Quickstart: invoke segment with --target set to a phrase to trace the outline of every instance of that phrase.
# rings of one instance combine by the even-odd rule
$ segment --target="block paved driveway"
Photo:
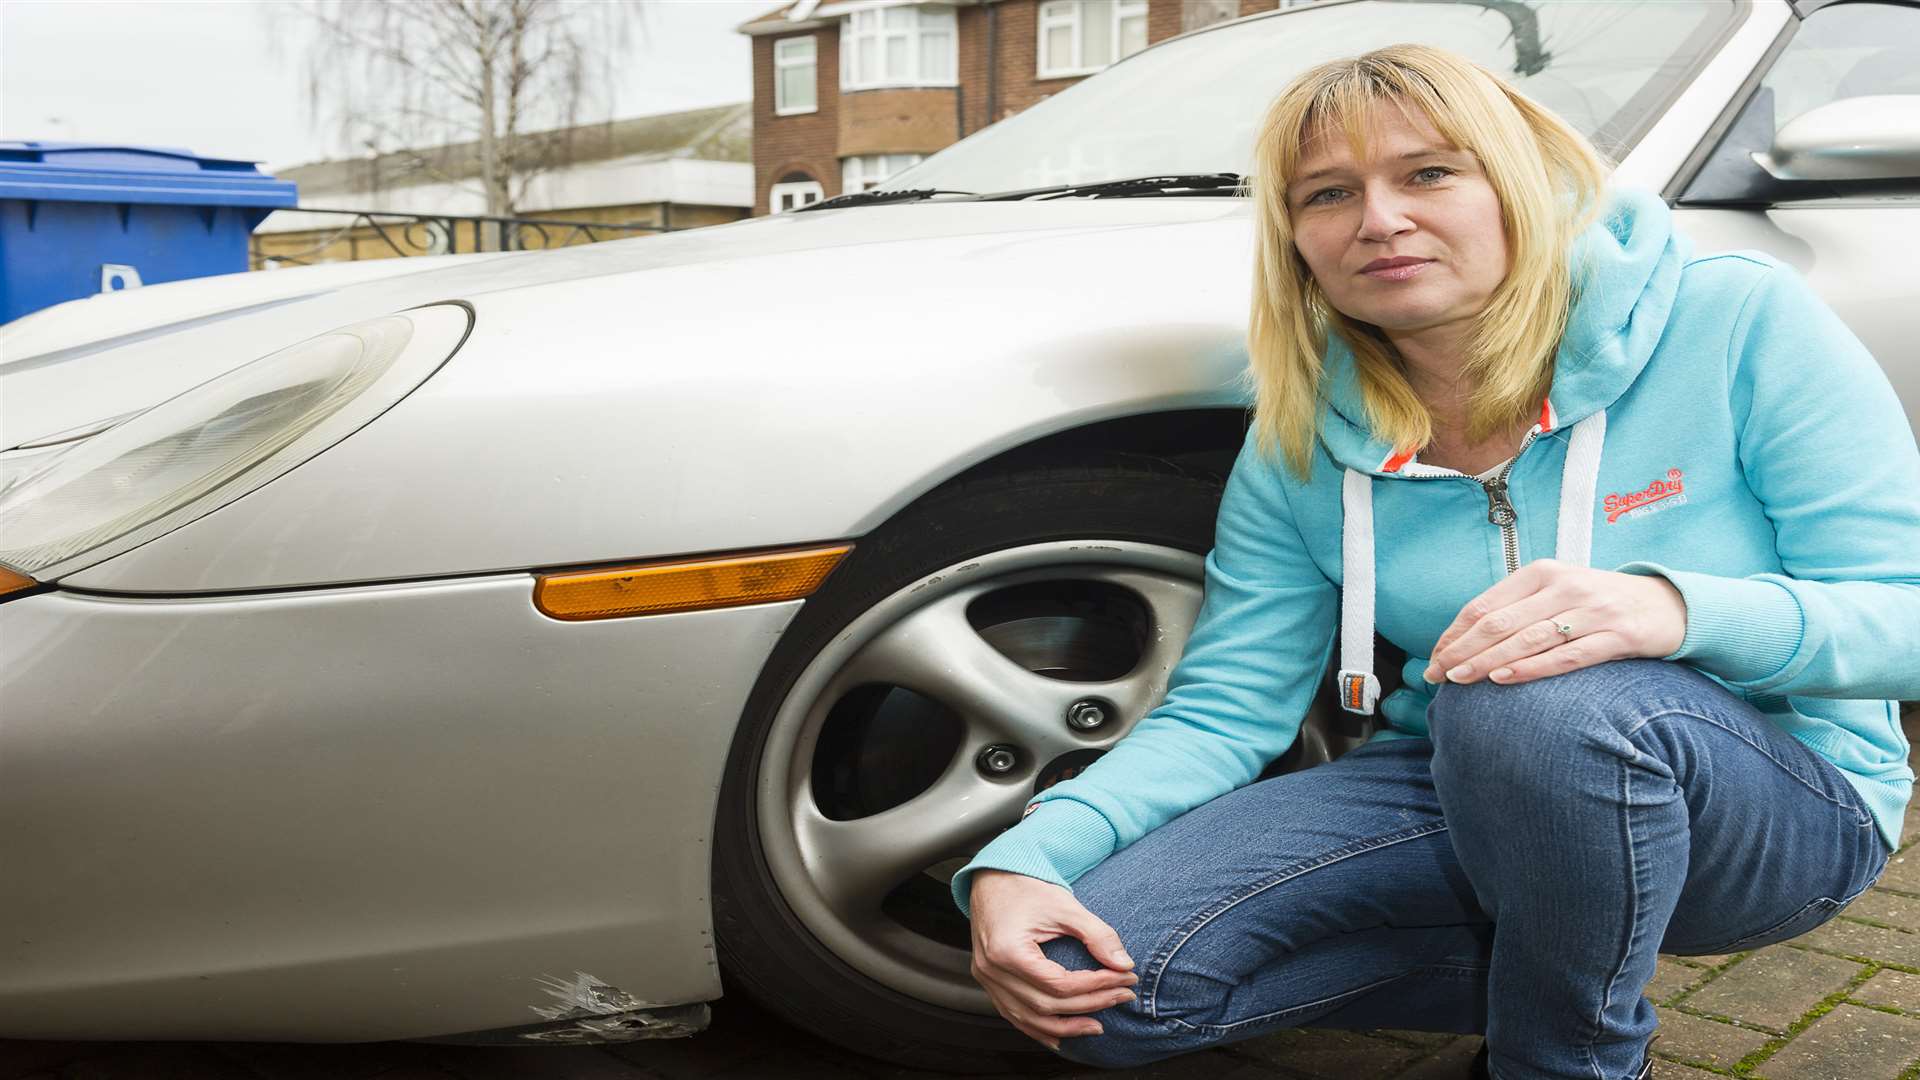
[[[1663,957],[1646,992],[1661,1013],[1656,1074],[1662,1080],[1703,1080],[1714,1075],[1782,1080],[1920,1080],[1920,817],[1911,811],[1903,844],[1877,885],[1828,924],[1795,940],[1746,953],[1712,957]],[[601,1048],[477,1048],[403,1044],[337,1046],[231,1043],[65,1043],[0,1041],[0,1080],[509,1080],[821,1080],[931,1080],[947,1074],[920,1073],[856,1058],[777,1021],[736,996],[715,1003],[713,1027],[696,1038]],[[1060,1074],[1060,1080],[1147,1080],[1454,1080],[1464,1076],[1481,1038],[1402,1031],[1351,1032],[1291,1030],[1129,1071],[1090,1070]],[[1920,748],[1920,710],[1905,716],[1908,739]]]

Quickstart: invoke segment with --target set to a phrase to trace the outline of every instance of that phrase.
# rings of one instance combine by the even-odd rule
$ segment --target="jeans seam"
[[[1192,937],[1211,922],[1245,901],[1273,887],[1304,874],[1362,854],[1446,830],[1448,826],[1443,821],[1436,824],[1370,838],[1335,849],[1308,863],[1296,864],[1200,916],[1154,963],[1153,984],[1147,1000],[1148,1014],[1154,1018],[1181,1022],[1160,1016],[1158,996],[1164,974],[1171,966],[1178,953]]]
[[[1604,1080],[1604,1073],[1594,1054],[1594,1044],[1605,1031],[1605,1016],[1613,1001],[1614,990],[1632,957],[1638,939],[1644,908],[1640,886],[1633,826],[1630,814],[1622,814],[1626,844],[1626,862],[1628,873],[1628,912],[1626,941],[1623,953],[1606,983],[1599,1007],[1592,1021],[1592,1035],[1582,1050],[1596,1080]],[[1621,784],[1621,806],[1633,807],[1631,789],[1633,766],[1623,761],[1620,766]],[[1633,728],[1637,731],[1653,718],[1649,718]]]
[[[1860,807],[1833,797],[1816,787],[1768,749],[1745,734],[1711,716],[1677,707],[1670,707],[1643,718],[1624,733],[1629,738],[1653,721],[1672,716],[1683,716],[1709,723],[1753,748],[1773,763],[1794,780],[1821,799],[1851,812],[1856,816],[1856,824],[1865,827],[1874,824],[1872,816]],[[1850,785],[1842,786],[1851,791]]]
[[[1363,986],[1351,989],[1316,1001],[1277,1010],[1231,1023],[1218,1025],[1192,1023],[1176,1018],[1155,1018],[1194,1031],[1213,1033],[1224,1033],[1247,1025],[1266,1021],[1309,1010],[1332,1003],[1346,1000],[1409,976],[1413,972],[1402,972]]]

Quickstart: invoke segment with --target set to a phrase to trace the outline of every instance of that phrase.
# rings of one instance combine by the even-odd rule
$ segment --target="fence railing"
[[[661,206],[661,224],[627,224],[512,217],[413,214],[383,211],[298,207],[281,213],[329,215],[340,221],[315,228],[253,234],[250,241],[251,262],[258,267],[267,263],[298,265],[337,259],[328,252],[345,244],[347,260],[362,258],[362,247],[372,247],[371,257],[407,256],[486,251],[535,250],[642,234],[673,231],[670,206]],[[309,243],[292,251],[277,250],[276,237],[308,237]]]

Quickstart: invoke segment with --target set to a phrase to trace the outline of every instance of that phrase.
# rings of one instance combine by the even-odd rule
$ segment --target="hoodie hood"
[[[1608,407],[1628,389],[1646,365],[1663,333],[1691,247],[1687,238],[1673,232],[1670,209],[1656,194],[1638,189],[1609,189],[1603,216],[1577,239],[1568,257],[1579,289],[1555,358],[1545,426],[1559,430]],[[1394,449],[1374,436],[1365,421],[1353,354],[1344,340],[1331,335],[1323,362],[1320,440],[1339,465],[1387,476],[1382,467]]]

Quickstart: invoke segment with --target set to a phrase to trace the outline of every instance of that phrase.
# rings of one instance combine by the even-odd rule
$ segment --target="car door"
[[[1846,99],[1880,95],[1913,95],[1897,107],[1903,142],[1920,147],[1920,4],[1869,0],[1818,5],[1801,4],[1806,14],[1756,71],[1745,91],[1668,191],[1681,229],[1695,238],[1701,252],[1758,248],[1797,268],[1848,323],[1886,370],[1918,430],[1920,419],[1920,258],[1920,176],[1875,179],[1777,180],[1753,158],[1768,151],[1781,128],[1813,109]]]

